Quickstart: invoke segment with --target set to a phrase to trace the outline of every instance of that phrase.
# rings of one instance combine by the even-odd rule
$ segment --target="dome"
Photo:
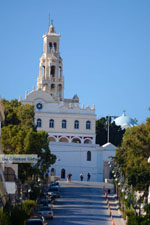
[[[73,102],[75,103],[79,103],[79,98],[76,93],[73,97]]]
[[[76,93],[73,97],[74,100],[79,100],[79,98]]]
[[[137,125],[134,119],[131,118],[125,115],[125,113],[123,113],[122,116],[116,118],[114,121],[117,126],[121,126],[122,129],[126,129],[130,127],[136,126]]]

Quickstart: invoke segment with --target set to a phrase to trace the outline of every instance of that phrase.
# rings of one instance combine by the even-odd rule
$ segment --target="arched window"
[[[91,151],[88,151],[87,154],[87,161],[91,161]]]
[[[54,43],[54,51],[57,52],[57,43]]]
[[[55,169],[53,167],[51,170],[51,176],[55,176]]]
[[[72,141],[72,143],[81,143],[81,140],[78,138],[73,138]]]
[[[42,75],[45,75],[45,66],[43,64],[42,69]]]
[[[48,51],[48,53],[51,53],[52,51],[52,44],[53,43],[49,42]]]
[[[84,142],[84,144],[91,144],[93,142],[89,139],[86,139]]]
[[[55,66],[51,66],[51,74],[53,78],[55,75]]]
[[[50,137],[47,139],[51,142],[56,142],[56,139],[54,137]]]
[[[62,70],[61,65],[58,70],[58,78],[61,78],[62,74]]]
[[[42,127],[42,121],[39,117],[37,120],[37,127]]]
[[[74,129],[79,129],[79,122],[80,121],[76,120],[74,122]]]
[[[52,119],[50,119],[49,123],[49,127],[52,128],[54,128],[54,120]]]
[[[91,129],[91,122],[90,121],[86,121],[86,129]]]
[[[61,90],[62,92],[62,85],[60,84],[57,86],[58,92],[59,97],[63,97],[60,95],[62,95]]]
[[[67,126],[67,121],[66,120],[62,120],[62,128],[66,128]]]
[[[55,88],[55,84],[51,84],[51,89],[54,89]]]
[[[68,143],[68,139],[64,137],[63,137],[59,139],[59,142],[63,142]]]
[[[64,179],[65,177],[65,169],[62,169],[61,172],[61,178]]]

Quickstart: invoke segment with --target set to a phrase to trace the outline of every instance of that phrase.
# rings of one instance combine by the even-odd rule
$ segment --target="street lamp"
[[[150,202],[150,187],[149,185],[148,194],[148,205]],[[149,155],[148,162],[149,164],[150,162],[150,157]]]

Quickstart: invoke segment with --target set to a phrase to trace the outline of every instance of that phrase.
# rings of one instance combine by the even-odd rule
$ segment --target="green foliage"
[[[10,221],[10,217],[9,217],[8,213],[5,212],[0,209],[0,225],[11,225]]]
[[[8,154],[10,153],[14,154],[25,153],[24,148],[24,142],[25,136],[26,136],[28,131],[24,129],[21,128],[23,127],[16,125],[9,125],[2,128],[1,138],[1,141],[5,149],[4,152]]]
[[[34,105],[21,105],[21,103],[16,100],[8,101],[3,99],[3,103],[5,111],[5,121],[2,128],[1,141],[4,147],[4,153],[10,154],[37,154],[39,158],[38,162],[35,167],[34,167],[29,164],[19,164],[19,178],[24,182],[28,177],[33,175],[42,177],[51,164],[55,163],[56,157],[50,153],[48,138],[48,133],[44,131],[37,132],[36,128],[34,124]]]
[[[22,204],[22,207],[28,217],[30,217],[32,215],[33,211],[34,207],[35,209],[36,203],[34,200],[24,200]]]
[[[25,220],[29,217],[28,216],[24,209],[20,206],[15,206],[17,207],[13,207],[11,213],[11,218],[10,216],[11,221],[11,225],[24,225]]]
[[[138,225],[136,217],[134,210],[130,209],[127,209],[125,212],[128,217],[127,225]]]
[[[107,138],[108,122],[108,118],[106,117],[107,118],[102,117],[102,118],[96,121],[96,143],[102,145],[106,143],[107,142]],[[109,141],[116,146],[120,146],[121,144],[122,138],[125,131],[121,129],[121,127],[120,126],[116,126],[114,122],[112,123],[111,124],[111,119],[109,118],[110,119],[109,124]]]
[[[15,99],[16,100],[11,100],[10,102],[7,100],[3,99],[2,102],[4,106],[5,110],[5,118],[4,125],[7,126],[10,124],[13,125],[19,125],[29,127],[29,128],[32,127],[34,128],[34,106],[32,105],[23,105]]]
[[[150,217],[150,204],[148,204],[144,207],[146,208],[144,209],[146,213],[146,215],[149,215]]]
[[[145,191],[147,191],[150,184],[150,166],[147,161],[149,156],[150,156],[150,123],[148,118],[146,122],[147,123],[141,125],[130,128],[127,129],[124,135],[123,140],[121,147],[117,149],[116,154],[115,160],[117,164],[118,165],[128,181],[128,184],[133,186],[134,190]]]
[[[40,195],[40,186],[36,185],[37,184],[33,182],[29,185],[31,186],[30,199],[34,200],[38,200],[37,199]]]

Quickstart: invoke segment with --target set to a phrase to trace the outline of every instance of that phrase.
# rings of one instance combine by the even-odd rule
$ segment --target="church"
[[[33,104],[35,111],[35,122],[38,130],[45,130],[49,136],[49,144],[51,153],[56,155],[57,158],[55,164],[50,166],[49,171],[49,175],[59,176],[61,180],[66,179],[68,173],[72,173],[72,180],[80,180],[80,173],[83,173],[84,180],[87,180],[87,174],[90,173],[92,181],[103,181],[104,179],[109,177],[109,172],[108,163],[115,154],[116,147],[110,143],[108,143],[103,146],[95,145],[95,136],[96,138],[95,129],[96,121],[95,106],[84,106],[84,104],[80,105],[79,97],[75,94],[72,98],[68,99],[64,97],[64,86],[63,65],[63,61],[60,55],[59,49],[60,45],[60,34],[56,33],[55,28],[52,23],[49,27],[49,31],[43,37],[43,53],[40,59],[39,71],[39,75],[37,79],[37,89],[32,91],[29,93],[26,91],[25,99],[21,100],[22,104]]]

